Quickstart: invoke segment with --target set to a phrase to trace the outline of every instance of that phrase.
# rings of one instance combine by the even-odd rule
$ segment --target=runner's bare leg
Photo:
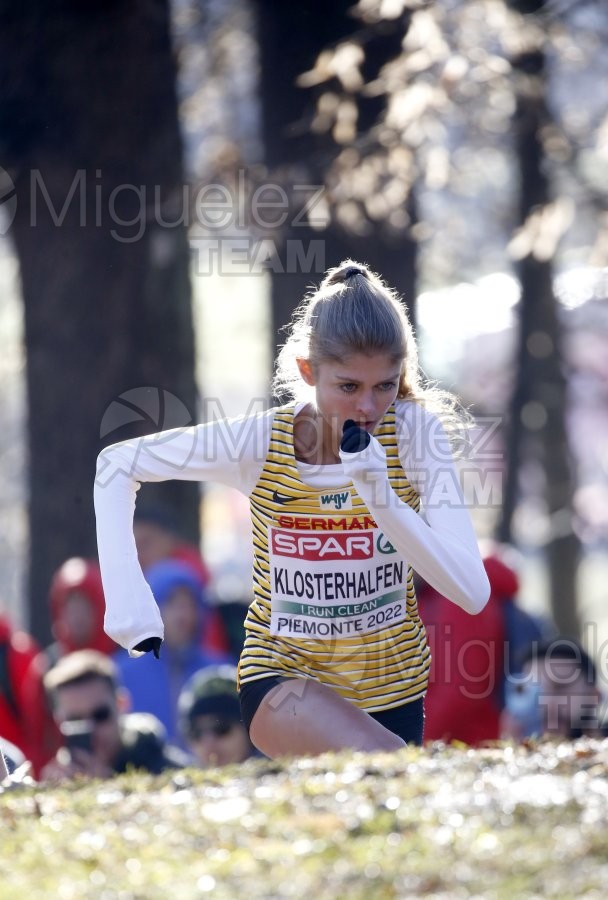
[[[364,751],[391,751],[404,747],[406,742],[327,686],[309,679],[295,679],[288,679],[270,690],[263,699],[254,716],[250,729],[250,737],[256,747],[271,759],[281,756],[316,755],[324,752],[345,749]]]

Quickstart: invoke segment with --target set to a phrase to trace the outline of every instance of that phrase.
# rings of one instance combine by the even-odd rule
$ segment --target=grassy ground
[[[407,748],[393,755],[340,755],[278,763],[260,760],[221,770],[187,770],[154,778],[134,773],[106,782],[79,783],[60,788],[34,786],[13,788],[0,793],[0,895],[3,900],[169,898],[289,898],[362,900],[427,896],[455,898],[607,897],[608,880],[608,740],[516,747],[505,745],[479,750],[455,747]]]

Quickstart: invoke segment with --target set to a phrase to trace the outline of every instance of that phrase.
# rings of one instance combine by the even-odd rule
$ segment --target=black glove
[[[159,659],[160,655],[160,648],[163,640],[159,637],[150,637],[139,642],[133,649],[139,652],[148,652],[153,651],[155,658]]]
[[[359,427],[352,418],[344,421],[343,432],[340,448],[343,452],[352,453],[360,452],[368,447],[371,439],[370,434],[365,430]]]

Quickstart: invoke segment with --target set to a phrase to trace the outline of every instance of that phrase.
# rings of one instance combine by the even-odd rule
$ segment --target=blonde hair
[[[314,369],[324,361],[342,361],[351,355],[384,353],[402,365],[397,398],[415,401],[439,417],[453,442],[461,439],[471,423],[471,418],[455,396],[427,380],[419,367],[417,344],[405,306],[394,290],[387,286],[380,277],[364,265],[349,259],[328,270],[319,288],[305,296],[294,312],[291,323],[286,327],[288,337],[278,354],[272,386],[274,395],[281,400],[312,401],[311,391],[301,378],[297,363],[298,357],[308,360]]]

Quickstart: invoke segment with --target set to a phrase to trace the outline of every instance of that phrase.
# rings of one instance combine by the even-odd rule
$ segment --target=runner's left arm
[[[396,495],[389,481],[384,447],[372,435],[367,447],[357,452],[340,451],[343,468],[380,527],[398,552],[431,586],[469,613],[476,614],[484,608],[489,597],[490,587],[479,552],[473,527],[464,499],[446,435],[438,419],[425,413],[422,439],[417,442],[415,457],[406,468],[406,474],[420,495],[425,515],[420,515]]]

